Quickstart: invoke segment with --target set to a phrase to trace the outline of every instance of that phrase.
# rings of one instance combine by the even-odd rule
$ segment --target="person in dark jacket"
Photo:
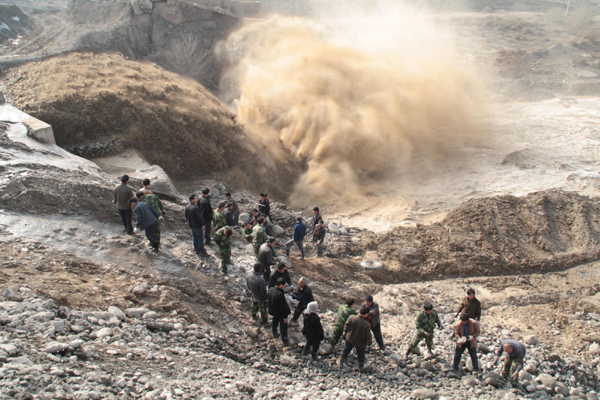
[[[288,317],[291,312],[284,293],[283,290],[285,286],[285,279],[280,278],[276,284],[278,285],[268,290],[268,311],[272,318],[272,329],[273,337],[276,338],[280,336],[277,331],[279,325],[281,332],[282,342],[286,345],[288,345]]]
[[[209,195],[210,191],[207,187],[202,190],[202,195],[199,201],[198,206],[202,212],[205,223],[204,237],[206,246],[211,244],[211,226],[213,218],[213,210],[210,202]]]
[[[370,310],[368,307],[364,307],[359,311],[359,315],[353,315],[348,318],[344,330],[345,347],[338,362],[338,364],[341,368],[354,347],[357,353],[359,370],[362,372],[365,364],[365,349],[372,342],[371,325],[367,320]]]
[[[518,383],[519,373],[524,367],[524,359],[526,354],[526,350],[525,346],[516,340],[512,339],[506,339],[501,341],[500,345],[497,351],[493,364],[496,365],[500,358],[503,352],[507,353],[505,360],[502,376],[505,379],[510,378],[512,384],[515,385]]]
[[[279,262],[275,271],[271,274],[269,282],[269,288],[272,287],[276,286],[276,282],[277,282],[279,278],[283,278],[286,281],[287,285],[292,286],[292,282],[289,274],[287,270],[286,271],[286,266],[284,262]]]
[[[295,243],[301,253],[301,259],[304,259],[305,254],[303,242],[306,235],[306,226],[303,222],[302,216],[296,218],[297,222],[294,228],[293,237],[290,241],[286,242],[285,246],[286,250],[286,256],[289,257],[291,248]]]
[[[266,219],[271,219],[270,208],[270,202],[267,197],[269,195],[261,193],[259,196],[259,201],[258,210],[264,214]]]
[[[133,232],[137,232],[141,230],[145,230],[145,234],[151,245],[155,253],[158,253],[159,249],[159,242],[155,235],[156,223],[163,218],[154,208],[147,203],[143,202],[139,202],[137,198],[133,198],[129,200],[130,207],[135,210],[136,218],[136,227]]]
[[[294,312],[293,321],[296,322],[301,314],[306,308],[308,304],[314,300],[311,288],[307,284],[306,279],[302,277],[298,282],[299,287],[298,291],[292,294],[292,298],[296,299],[299,302]]]
[[[120,216],[126,232],[129,234],[133,234],[132,216],[133,212],[128,202],[133,196],[133,189],[128,185],[129,181],[129,176],[124,174],[121,178],[121,184],[115,188],[114,194],[113,203],[117,204]]]
[[[324,334],[320,318],[317,314],[318,308],[318,303],[314,301],[309,303],[303,314],[304,318],[304,324],[302,334],[306,337],[307,341],[302,353],[302,356],[306,355],[310,352],[312,356],[312,360],[316,360],[321,341],[324,340]]]
[[[234,222],[235,226],[239,226],[239,220],[240,210],[238,205],[236,201],[231,195],[231,193],[226,193],[226,198],[228,202],[229,203],[233,205],[232,211],[233,213]]]
[[[260,311],[261,320],[264,325],[268,322],[267,309],[267,293],[266,284],[262,272],[262,267],[260,263],[255,263],[253,270],[248,273],[246,277],[247,281],[247,286],[252,294],[252,318],[255,319]]]
[[[466,349],[468,350],[470,355],[474,372],[480,372],[477,354],[477,338],[480,334],[480,330],[478,322],[476,320],[469,318],[468,314],[464,313],[461,316],[460,320],[454,327],[454,336],[456,340],[457,346],[456,345],[453,366],[453,370],[458,372],[462,355]]]
[[[320,219],[317,224],[313,232],[313,241],[316,242],[317,248],[317,257],[320,257],[319,258],[323,256],[323,244],[326,231],[324,227],[324,223],[322,219]]]
[[[271,266],[276,264],[276,261],[274,259],[274,253],[273,249],[275,246],[275,239],[271,237],[267,241],[267,242],[262,244],[259,249],[257,257],[262,266],[265,282],[269,282],[270,277],[271,273]]]
[[[475,296],[475,290],[471,288],[467,290],[467,295],[462,301],[460,305],[457,313],[455,317],[462,313],[466,313],[470,318],[475,320],[480,321],[481,315],[481,304],[479,300]]]
[[[193,240],[194,250],[197,255],[204,257],[209,256],[204,246],[203,235],[205,226],[205,222],[201,211],[197,205],[198,199],[196,194],[189,195],[190,204],[185,207],[185,217],[193,233]]]
[[[320,213],[319,207],[314,207],[313,210],[313,214],[311,227],[313,231],[314,231],[319,221],[322,221],[323,219]]]
[[[229,227],[233,227],[236,226],[234,219],[233,207],[233,203],[227,203],[226,208],[224,212],[225,219]]]
[[[380,316],[379,307],[378,303],[373,301],[373,296],[370,295],[366,297],[363,307],[369,307],[370,310],[369,315],[371,321],[372,327],[372,331],[378,345],[381,351],[385,353],[386,350],[383,341],[381,331]]]

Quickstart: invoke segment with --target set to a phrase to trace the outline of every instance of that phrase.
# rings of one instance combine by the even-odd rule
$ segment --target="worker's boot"
[[[406,352],[405,357],[405,358],[409,359],[408,358],[410,354],[412,349],[409,347]]]
[[[308,345],[305,345],[301,354],[301,358],[302,357],[308,354]]]
[[[364,363],[360,363],[359,361],[358,365],[359,369],[359,372],[363,372],[364,368]]]
[[[341,368],[343,365],[345,361],[346,360],[342,357],[341,356],[338,360],[337,365]]]
[[[290,253],[290,249],[288,248],[286,248],[286,257],[288,257],[289,259]]]

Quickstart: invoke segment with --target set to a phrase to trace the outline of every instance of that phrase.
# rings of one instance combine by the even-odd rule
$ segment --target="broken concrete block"
[[[28,136],[32,137],[39,141],[43,143],[50,144],[56,144],[52,126],[33,117],[30,117],[23,120],[22,123],[27,127],[28,131]]]

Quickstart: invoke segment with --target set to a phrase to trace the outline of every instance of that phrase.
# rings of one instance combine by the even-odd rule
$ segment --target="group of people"
[[[126,233],[131,234],[136,233],[143,230],[155,254],[159,252],[161,236],[161,226],[164,218],[163,216],[165,212],[161,200],[150,190],[151,182],[148,178],[142,181],[142,187],[134,194],[133,190],[129,185],[129,176],[124,174],[121,178],[121,184],[115,188],[113,200],[117,205]],[[134,228],[132,221],[133,212],[135,212],[136,218],[136,225]]]
[[[306,278],[299,278],[297,291],[293,291],[292,282],[284,262],[277,263],[275,251],[276,233],[271,217],[271,208],[267,193],[260,193],[258,207],[252,210],[252,218],[245,223],[241,235],[252,244],[258,261],[247,275],[247,286],[252,294],[251,314],[253,319],[260,319],[264,325],[268,325],[268,315],[271,315],[271,326],[274,339],[280,336],[284,345],[288,344],[288,320],[291,313],[285,294],[291,292],[291,297],[298,301],[291,320],[294,324],[303,315],[303,333],[307,340],[302,355],[311,354],[314,361],[325,335],[318,313],[318,307]],[[211,245],[211,235],[214,223],[213,240],[220,250],[222,272],[227,274],[227,265],[231,263],[231,244],[234,228],[239,227],[240,209],[230,193],[225,194],[227,200],[219,203],[215,211],[210,204],[210,190],[206,187],[199,198],[195,193],[189,196],[190,204],[185,207],[185,217],[192,231],[194,252],[201,257],[209,256],[204,245]],[[338,310],[330,343],[334,348],[343,337],[344,347],[338,363],[341,367],[355,348],[360,371],[364,369],[366,357],[366,348],[371,344],[373,335],[381,351],[386,354],[381,331],[379,306],[369,294],[358,311],[353,308],[355,300],[350,298]],[[131,234],[144,230],[154,252],[159,253],[163,216],[165,212],[161,201],[150,189],[151,183],[149,179],[144,179],[141,188],[135,193],[129,185],[129,175],[123,175],[119,186],[115,189],[113,202],[116,203],[126,232]],[[469,289],[455,316],[461,319],[454,325],[453,336],[456,341],[453,369],[458,372],[462,355],[465,351],[469,352],[474,372],[480,371],[477,352],[477,339],[480,334],[481,305],[473,289]],[[406,354],[416,353],[419,343],[425,339],[427,350],[432,351],[435,327],[443,328],[439,317],[431,302],[426,302],[416,318],[416,335],[409,345]],[[502,376],[517,384],[519,372],[523,369],[526,350],[524,345],[513,339],[505,339],[500,344],[494,363],[495,365],[504,351],[507,355]],[[284,244],[287,257],[295,244],[304,260],[305,254],[304,241],[308,230],[301,216],[296,219],[292,238]],[[325,234],[324,222],[318,207],[314,207],[311,221],[313,238],[317,248],[317,257],[322,257]],[[136,215],[136,226],[132,222],[133,211]]]

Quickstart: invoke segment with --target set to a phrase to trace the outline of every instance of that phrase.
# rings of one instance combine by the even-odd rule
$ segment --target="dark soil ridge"
[[[427,226],[419,225],[415,228],[397,228],[370,241],[366,246],[366,250],[375,250],[381,253],[385,268],[367,273],[376,281],[383,283],[405,282],[443,278],[526,274],[559,271],[600,259],[600,202],[596,199],[558,190],[532,193],[524,197],[517,197],[510,195],[470,200],[454,210],[440,223]]]

